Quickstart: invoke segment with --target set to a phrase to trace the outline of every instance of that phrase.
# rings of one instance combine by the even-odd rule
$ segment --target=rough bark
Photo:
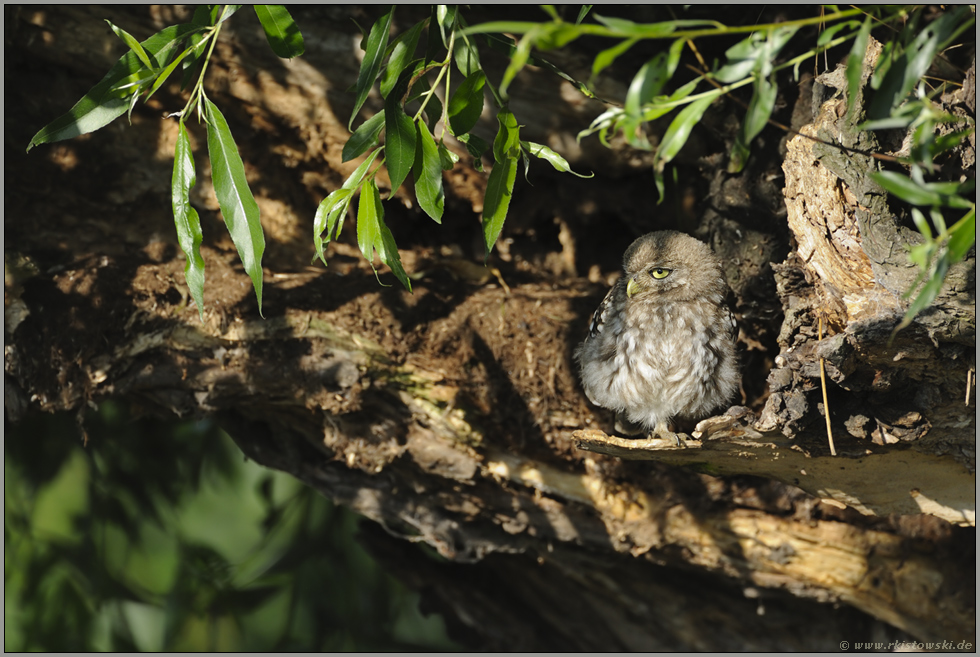
[[[612,419],[588,405],[577,384],[570,355],[631,234],[655,227],[632,210],[649,180],[628,174],[645,163],[619,161],[595,187],[544,175],[518,192],[494,274],[471,259],[479,233],[475,217],[484,179],[463,164],[446,175],[453,220],[433,233],[404,188],[388,211],[416,292],[379,287],[371,269],[345,240],[330,246],[330,269],[308,268],[311,210],[357,163],[339,163],[351,101],[343,92],[356,76],[355,31],[342,8],[320,8],[300,17],[309,54],[287,64],[268,54],[258,25],[231,27],[221,43],[210,87],[238,138],[269,239],[263,320],[231,244],[220,234],[215,203],[203,176],[195,199],[205,218],[207,276],[205,323],[189,303],[169,213],[168,188],[175,126],[159,117],[178,103],[175,89],[123,126],[22,155],[33,132],[84,93],[120,52],[101,19],[107,16],[141,37],[174,20],[171,10],[7,10],[9,106],[5,208],[5,408],[11,420],[33,410],[76,412],[111,396],[162,414],[218,416],[249,458],[291,474],[378,523],[364,533],[371,549],[483,647],[502,649],[835,649],[841,640],[975,640],[974,530],[949,523],[972,524],[974,405],[954,410],[974,354],[968,297],[946,295],[940,310],[949,319],[905,331],[891,348],[879,338],[892,330],[848,307],[849,293],[801,252],[803,230],[791,254],[778,184],[754,185],[779,157],[775,148],[738,178],[714,173],[719,156],[707,144],[697,162],[710,173],[679,192],[677,225],[692,226],[726,256],[747,351],[745,403],[761,413],[765,438],[745,422],[685,450],[657,451],[656,462],[637,462],[577,449]],[[519,111],[537,142],[565,144],[591,115],[587,106],[565,103],[559,85],[529,70],[515,88],[551,90]],[[838,444],[841,455],[831,462],[816,405],[819,355],[836,385],[830,406],[866,418],[865,435]],[[874,267],[904,266],[866,248],[867,238],[843,256],[848,264],[865,253],[870,275],[843,267],[858,288],[883,284],[893,300],[902,288]],[[881,401],[882,379],[931,403],[916,422]],[[844,212],[837,235],[864,236],[877,217]],[[816,342],[816,308],[844,308],[826,318],[836,334]],[[623,214],[619,241],[598,234],[597,225]],[[413,541],[433,546],[446,562],[420,558]],[[873,193],[848,182],[852,206]],[[577,160],[598,169],[586,150]],[[687,201],[707,193],[707,207]]]
[[[906,329],[893,333],[909,303],[902,297],[914,282],[918,269],[907,260],[907,247],[923,241],[902,216],[903,208],[890,208],[887,196],[868,174],[879,167],[869,154],[883,151],[872,134],[854,127],[861,119],[861,98],[854,114],[848,115],[842,69],[817,79],[813,96],[812,119],[788,142],[785,163],[787,216],[797,249],[776,272],[786,313],[779,337],[781,352],[769,377],[771,395],[756,427],[763,431],[777,428],[815,457],[828,453],[820,399],[820,367],[824,367],[829,391],[831,422],[838,448],[853,454],[884,454],[910,447],[913,454],[904,454],[918,473],[901,479],[902,486],[925,509],[917,487],[920,464],[924,482],[930,461],[918,454],[953,455],[963,468],[947,465],[948,483],[962,477],[957,501],[944,516],[952,521],[975,524],[974,486],[976,413],[970,402],[975,361],[975,257],[951,267],[939,298]],[[872,40],[866,59],[865,79],[873,68],[881,46]],[[972,163],[974,147],[968,145],[952,165]],[[877,477],[887,496],[898,502],[904,494]],[[949,103],[948,111],[963,114],[963,107]]]

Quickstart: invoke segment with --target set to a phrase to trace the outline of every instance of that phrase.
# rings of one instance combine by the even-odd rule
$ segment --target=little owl
[[[614,284],[591,318],[589,334],[576,351],[585,393],[594,404],[616,411],[619,425],[623,419],[665,438],[681,439],[667,428],[674,419],[700,420],[732,399],[740,383],[735,347],[735,320],[724,301],[727,289],[720,262],[707,245],[697,239],[675,231],[656,231],[636,239],[625,252],[623,260],[625,275]]]

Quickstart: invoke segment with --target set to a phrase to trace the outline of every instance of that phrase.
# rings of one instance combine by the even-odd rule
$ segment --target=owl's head
[[[707,297],[718,303],[724,298],[726,285],[722,272],[721,264],[708,245],[688,235],[674,231],[656,231],[636,239],[625,252],[623,264],[627,280],[627,295],[630,299],[643,298],[655,295],[664,300],[684,300]]]

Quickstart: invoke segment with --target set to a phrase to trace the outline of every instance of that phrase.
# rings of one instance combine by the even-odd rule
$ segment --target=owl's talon
[[[679,435],[673,432],[659,433],[655,431],[648,434],[648,439],[671,440],[675,442],[677,447],[684,447],[684,444]]]
[[[667,427],[665,423],[659,423],[649,435],[648,438],[657,438],[665,440],[671,440],[675,441],[677,447],[685,447],[685,445],[680,434],[670,431]]]

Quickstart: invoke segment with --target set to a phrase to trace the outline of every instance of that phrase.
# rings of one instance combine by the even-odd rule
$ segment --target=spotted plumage
[[[620,418],[663,437],[678,438],[667,427],[675,419],[699,420],[732,400],[740,383],[735,347],[736,325],[725,301],[727,289],[720,262],[705,243],[676,231],[657,231],[637,239],[624,253],[624,276],[617,280],[592,316],[588,336],[575,352],[587,398],[599,406],[616,411]]]

